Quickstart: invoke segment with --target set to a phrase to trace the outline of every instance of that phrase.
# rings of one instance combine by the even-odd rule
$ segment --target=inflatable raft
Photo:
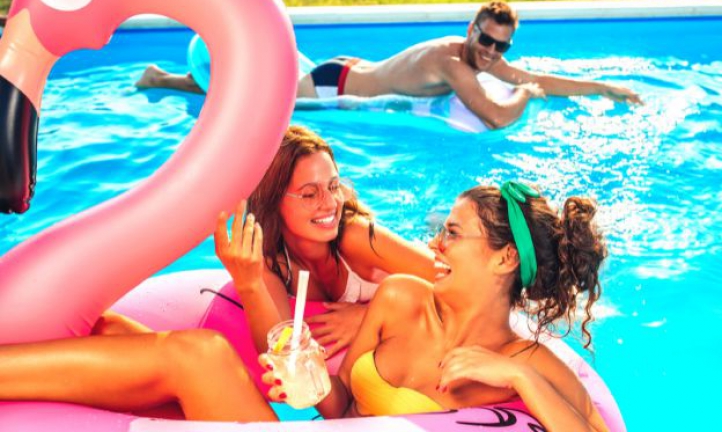
[[[68,404],[33,402],[0,404],[0,430],[32,432],[48,431],[61,432],[101,431],[105,432],[222,431],[234,432],[268,430],[299,431],[338,430],[357,431],[464,431],[473,430],[538,432],[545,430],[519,400],[508,403],[455,411],[394,417],[384,417],[315,421],[294,421],[277,424],[254,423],[250,424],[206,422],[190,422],[179,420],[151,419]],[[232,301],[239,301],[228,274],[222,270],[198,270],[170,274],[149,279],[118,301],[111,309],[130,317],[156,330],[202,328],[220,331],[234,345],[258,382],[261,371],[243,310]],[[577,354],[560,339],[550,339],[543,341],[577,373],[612,432],[622,432],[626,429],[615,400],[597,373]],[[515,315],[512,324],[517,332],[528,335],[526,321]],[[330,373],[337,371],[342,359],[343,352],[328,360]],[[322,304],[310,302],[306,308],[306,315],[313,315],[324,311]]]

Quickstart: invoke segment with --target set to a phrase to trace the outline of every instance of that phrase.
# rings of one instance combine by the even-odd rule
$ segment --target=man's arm
[[[543,91],[534,83],[518,85],[510,98],[504,101],[497,101],[490,98],[478,81],[474,70],[470,67],[457,59],[448,59],[443,66],[444,77],[449,85],[468,109],[490,128],[495,129],[507,126],[517,120],[523,113],[529,100],[535,97],[544,97]]]
[[[637,104],[642,104],[640,97],[630,89],[612,84],[585,80],[580,80],[545,74],[537,74],[512,66],[506,60],[502,59],[490,69],[489,73],[503,81],[517,85],[532,83],[538,84],[546,95],[562,96],[585,95],[602,95],[618,102],[625,102]]]

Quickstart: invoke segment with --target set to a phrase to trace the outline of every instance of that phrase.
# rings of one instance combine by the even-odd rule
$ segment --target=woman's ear
[[[499,272],[503,274],[507,274],[516,271],[519,265],[519,258],[517,249],[511,244],[506,244],[502,249],[498,251],[497,260]]]

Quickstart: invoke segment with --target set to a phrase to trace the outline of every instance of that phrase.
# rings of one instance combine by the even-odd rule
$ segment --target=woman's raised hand
[[[229,216],[225,211],[219,215],[214,237],[216,254],[225,267],[233,278],[234,284],[239,293],[255,291],[263,286],[262,278],[263,270],[263,236],[261,226],[256,222],[253,214],[248,214],[244,220],[243,215],[246,209],[247,201],[243,199],[237,207],[231,229],[231,236],[229,240],[227,225]]]

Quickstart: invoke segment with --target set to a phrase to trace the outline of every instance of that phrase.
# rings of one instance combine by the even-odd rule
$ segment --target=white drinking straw
[[[293,351],[297,350],[300,344],[301,338],[302,323],[307,295],[308,282],[309,278],[309,272],[304,270],[300,270],[297,289],[296,298],[294,317],[293,334],[292,332],[291,348]]]

